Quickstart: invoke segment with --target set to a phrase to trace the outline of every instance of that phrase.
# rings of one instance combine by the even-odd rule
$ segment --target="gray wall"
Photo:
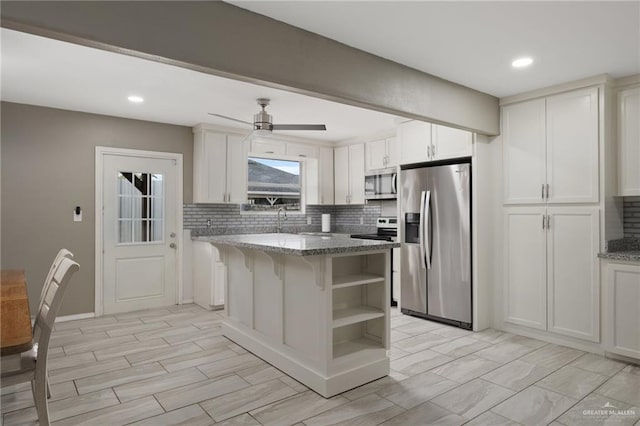
[[[95,177],[95,146],[105,146],[182,153],[184,157],[184,202],[192,201],[192,172],[193,138],[191,128],[179,126],[133,120],[4,102],[1,105],[1,174],[1,238],[2,268],[25,269],[32,311],[36,308],[41,288],[51,262],[59,249],[64,246],[74,253],[81,269],[73,278],[61,309],[60,316],[94,311]],[[83,222],[77,223],[72,222],[72,211],[77,204],[83,208]]]

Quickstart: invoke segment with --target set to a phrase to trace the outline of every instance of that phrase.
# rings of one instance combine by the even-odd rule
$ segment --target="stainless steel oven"
[[[365,175],[365,198],[368,200],[393,199],[397,199],[397,174],[395,169],[387,169],[387,170],[369,173]]]

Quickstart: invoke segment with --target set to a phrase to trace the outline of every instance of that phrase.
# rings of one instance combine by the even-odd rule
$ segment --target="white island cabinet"
[[[227,315],[222,327],[223,334],[227,337],[325,397],[329,397],[388,375],[390,362],[387,354],[390,338],[389,298],[390,268],[390,249],[397,247],[397,243],[353,239],[341,237],[327,237],[286,234],[257,234],[197,238],[226,250],[225,260],[228,272],[225,307]]]

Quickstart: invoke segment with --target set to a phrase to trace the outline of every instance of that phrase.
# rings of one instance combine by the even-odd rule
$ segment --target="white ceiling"
[[[600,74],[607,73],[616,78],[640,73],[640,2],[544,1],[463,1],[300,1],[229,1],[237,6],[259,13],[391,60],[498,97],[502,97]],[[535,60],[529,69],[515,70],[510,65],[513,59],[527,55]]]
[[[168,65],[5,29],[1,29],[1,99],[5,101],[188,126],[200,123],[207,123],[236,128],[237,123],[207,115],[212,112],[251,122],[254,114],[260,109],[256,103],[258,97],[271,98],[271,104],[267,109],[276,124],[327,124],[327,131],[284,131],[280,134],[315,140],[336,141],[383,132],[395,127],[395,116],[340,104],[328,101],[214,76]],[[128,95],[141,95],[146,101],[141,104],[133,104],[127,101]]]

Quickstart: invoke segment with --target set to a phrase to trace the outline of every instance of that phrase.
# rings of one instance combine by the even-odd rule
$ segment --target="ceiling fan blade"
[[[273,130],[308,130],[325,131],[327,127],[323,124],[273,124]]]
[[[248,125],[253,127],[253,123],[248,122],[246,121],[240,120],[222,115],[214,113],[207,113],[210,115],[229,120],[244,124]]]

